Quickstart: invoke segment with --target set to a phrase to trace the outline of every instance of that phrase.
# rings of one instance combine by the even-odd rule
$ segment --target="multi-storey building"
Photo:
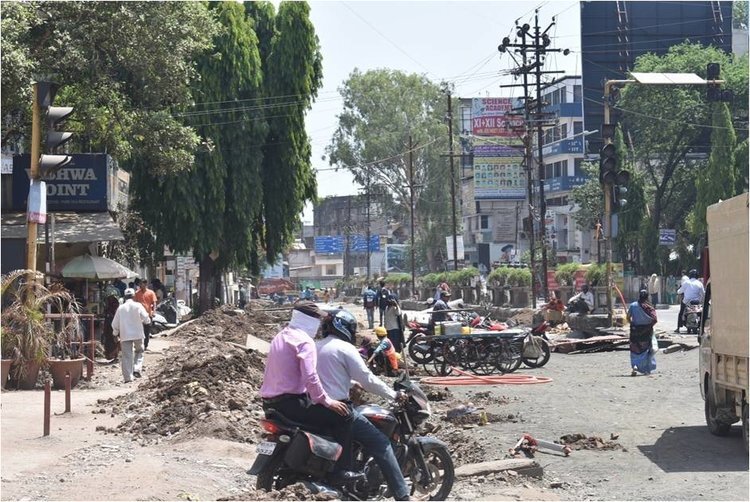
[[[563,262],[573,261],[590,262],[592,253],[591,233],[590,229],[580,229],[576,223],[575,213],[578,209],[570,197],[572,189],[586,182],[587,178],[581,167],[583,162],[587,136],[593,135],[594,131],[585,131],[583,125],[583,95],[582,80],[580,76],[568,76],[557,80],[546,88],[542,95],[545,112],[554,114],[556,125],[545,130],[543,137],[543,160],[545,167],[545,199],[547,208],[545,222],[546,234],[557,260]]]

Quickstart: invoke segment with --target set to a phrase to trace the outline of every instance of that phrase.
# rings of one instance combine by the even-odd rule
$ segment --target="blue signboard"
[[[315,252],[318,254],[341,254],[345,252],[346,248],[346,237],[342,235],[329,235],[325,236],[319,236],[315,237]],[[367,253],[366,236],[358,234],[349,235],[349,252],[354,253]],[[380,251],[380,237],[377,235],[371,235],[370,238],[369,248],[370,252],[375,252]]]
[[[589,178],[585,176],[564,176],[560,177],[547,178],[544,183],[545,193],[549,194],[551,193],[570,190],[575,187],[583,185]]]
[[[367,253],[367,248],[366,243],[367,239],[365,235],[352,235],[350,243],[350,251],[356,253]],[[380,250],[380,239],[378,235],[370,235],[369,252],[376,252]]]
[[[107,192],[108,168],[108,154],[72,154],[72,162],[52,176],[45,178],[47,197],[47,211],[103,212],[108,210]],[[13,156],[13,194],[12,201],[13,210],[20,211],[25,211],[30,182],[27,172],[30,168],[30,154]]]
[[[676,229],[659,229],[659,245],[674,246],[676,243]]]
[[[316,254],[339,254],[343,253],[345,248],[344,243],[344,236],[332,236],[315,236],[315,250]]]
[[[583,137],[577,137],[579,138],[565,139],[543,146],[543,155],[548,156],[560,154],[583,154]]]

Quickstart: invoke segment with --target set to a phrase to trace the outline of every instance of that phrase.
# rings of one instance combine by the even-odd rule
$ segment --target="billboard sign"
[[[659,229],[659,245],[672,246],[676,245],[676,229]]]
[[[518,135],[514,129],[523,125],[523,120],[514,115],[510,115],[513,105],[513,98],[473,98],[472,103],[472,133],[475,138],[473,143],[474,159],[474,199],[490,199],[521,200],[525,198],[526,178],[522,165],[522,151],[518,146],[519,142]]]

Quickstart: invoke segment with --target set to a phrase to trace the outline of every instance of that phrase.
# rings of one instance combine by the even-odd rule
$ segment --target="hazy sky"
[[[312,142],[313,166],[317,169],[331,169],[328,161],[322,158],[336,126],[342,103],[338,89],[355,68],[365,71],[380,68],[388,68],[422,74],[436,82],[446,80],[454,83],[456,97],[501,96],[517,95],[517,91],[498,88],[501,83],[513,83],[512,77],[500,77],[497,73],[515,66],[507,54],[501,55],[496,49],[505,35],[514,38],[515,19],[533,25],[535,8],[539,8],[540,25],[545,29],[555,15],[557,24],[548,32],[553,39],[552,47],[569,48],[572,52],[567,57],[561,54],[549,55],[544,70],[564,70],[570,74],[580,74],[580,23],[579,2],[575,0],[531,1],[321,1],[311,0],[311,17],[320,40],[323,58],[324,81],[317,100],[307,118],[307,130]],[[327,170],[318,172],[318,196],[355,194],[360,187],[354,184],[348,172]],[[312,222],[312,211],[308,208],[304,215],[305,222]]]

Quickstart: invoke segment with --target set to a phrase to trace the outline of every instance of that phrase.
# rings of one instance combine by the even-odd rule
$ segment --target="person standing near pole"
[[[122,373],[125,383],[131,382],[134,377],[140,378],[143,363],[144,341],[144,331],[143,326],[150,324],[150,318],[142,304],[134,300],[135,291],[131,288],[126,288],[124,296],[124,303],[117,309],[111,324],[115,339],[119,338],[122,353],[121,362]]]
[[[157,301],[157,297],[153,290],[149,289],[148,286],[147,281],[141,280],[138,286],[138,290],[134,296],[134,300],[142,305],[145,309],[150,319],[153,319]],[[144,341],[144,349],[147,351],[150,337],[150,323],[143,323]]]

